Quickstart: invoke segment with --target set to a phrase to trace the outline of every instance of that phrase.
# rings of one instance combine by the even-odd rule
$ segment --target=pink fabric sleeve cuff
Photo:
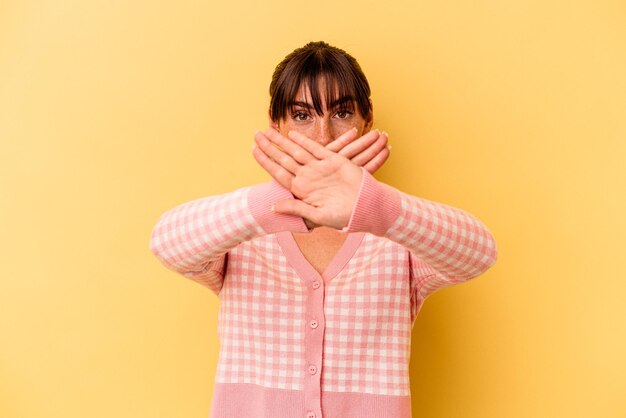
[[[307,227],[302,218],[297,216],[277,213],[271,211],[271,207],[278,201],[294,198],[292,194],[285,188],[273,179],[273,181],[259,184],[251,187],[248,196],[248,205],[253,216],[267,234],[285,231],[298,232],[309,232]]]
[[[401,213],[401,200],[400,193],[395,189],[383,183],[377,181],[366,169],[362,168],[363,173],[363,177],[356,203],[347,226],[341,230],[345,232],[368,232],[378,236],[383,236],[393,224]]]

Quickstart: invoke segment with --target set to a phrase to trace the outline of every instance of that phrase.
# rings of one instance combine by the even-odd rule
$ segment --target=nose
[[[315,137],[317,142],[325,146],[333,140],[333,136],[330,121],[325,120],[324,118],[320,118],[317,128],[317,131]]]

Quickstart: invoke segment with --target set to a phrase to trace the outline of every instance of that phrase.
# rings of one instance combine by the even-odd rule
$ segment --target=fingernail
[[[393,146],[389,145],[387,146],[388,150],[391,150],[393,148],[391,147]]]
[[[389,137],[389,134],[385,131],[383,131],[382,134],[388,137]]]
[[[272,205],[270,209],[272,211],[270,212],[275,212],[275,205]]]

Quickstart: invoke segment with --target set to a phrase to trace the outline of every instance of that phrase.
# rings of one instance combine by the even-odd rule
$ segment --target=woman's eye
[[[292,116],[293,119],[297,121],[303,121],[307,120],[308,116],[308,114],[304,112],[295,112]]]
[[[337,117],[341,119],[344,119],[348,117],[353,113],[346,109],[341,109],[343,110],[339,110],[336,114]]]

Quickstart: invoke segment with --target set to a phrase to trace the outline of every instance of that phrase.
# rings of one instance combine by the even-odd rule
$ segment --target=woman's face
[[[353,99],[340,98],[333,103],[326,103],[325,94],[321,94],[323,114],[319,116],[314,108],[309,88],[306,86],[300,90],[294,101],[293,110],[276,122],[270,121],[272,127],[278,130],[284,137],[292,129],[325,146],[341,135],[356,126],[359,138],[371,129],[373,117],[371,110],[367,120],[361,115]],[[321,92],[325,92],[325,86],[323,82],[318,84]]]

